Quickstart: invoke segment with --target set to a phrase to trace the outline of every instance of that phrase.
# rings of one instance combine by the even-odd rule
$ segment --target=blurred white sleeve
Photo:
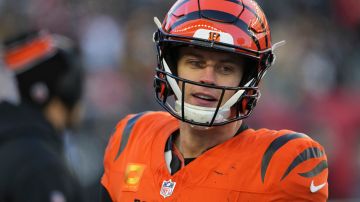
[[[6,68],[5,67],[1,54],[0,55],[0,102],[5,101],[7,101],[13,104],[19,104],[20,100],[19,98],[17,85],[15,77],[13,72],[12,72]]]

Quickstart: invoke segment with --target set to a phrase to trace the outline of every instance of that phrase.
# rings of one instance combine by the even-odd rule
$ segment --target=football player
[[[153,19],[158,29],[153,35],[157,50],[158,64],[154,81],[155,96],[157,101],[167,112],[147,112],[130,115],[120,121],[107,146],[104,161],[104,173],[101,181],[103,188],[103,201],[264,201],[326,201],[328,194],[327,178],[328,174],[327,158],[322,146],[305,134],[289,130],[251,129],[242,120],[250,115],[260,96],[259,83],[276,58],[273,51],[278,44],[272,44],[269,25],[263,11],[254,0],[219,0],[215,1],[197,0],[179,0],[172,7],[161,24],[157,18]]]

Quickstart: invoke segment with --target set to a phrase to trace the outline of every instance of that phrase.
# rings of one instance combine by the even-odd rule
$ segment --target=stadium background
[[[288,128],[306,133],[321,143],[325,148],[328,156],[330,172],[329,180],[330,188],[329,201],[360,201],[360,135],[360,1],[356,0],[258,0],[268,17],[272,33],[273,42],[286,40],[286,45],[277,50],[277,61],[262,83],[262,97],[251,118],[245,121],[253,128],[267,127],[274,129]],[[154,68],[156,64],[155,49],[151,39],[155,26],[152,20],[154,15],[162,19],[174,1],[165,0],[17,0],[0,0],[0,41],[19,32],[35,28],[42,28],[68,36],[77,42],[82,53],[82,60],[86,70],[85,95],[83,101],[83,121],[73,136],[67,136],[65,140],[70,163],[86,190],[87,201],[97,201],[98,182],[102,172],[102,157],[107,141],[119,119],[129,113],[160,109],[153,98],[152,80]]]

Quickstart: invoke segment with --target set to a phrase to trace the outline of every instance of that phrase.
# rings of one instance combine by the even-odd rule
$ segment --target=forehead
[[[204,48],[198,47],[180,47],[179,50],[179,55],[181,59],[184,56],[192,56],[197,57],[203,59],[209,59],[222,61],[224,62],[243,63],[243,61],[242,57],[235,53],[227,52],[211,49]]]

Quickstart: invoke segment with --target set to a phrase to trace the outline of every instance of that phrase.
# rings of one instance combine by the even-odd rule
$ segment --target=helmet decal
[[[196,30],[193,37],[201,39],[206,39],[210,41],[222,42],[223,43],[232,44],[232,45],[234,44],[234,40],[232,36],[229,34],[224,32],[220,32],[209,30],[203,29],[200,29]]]

